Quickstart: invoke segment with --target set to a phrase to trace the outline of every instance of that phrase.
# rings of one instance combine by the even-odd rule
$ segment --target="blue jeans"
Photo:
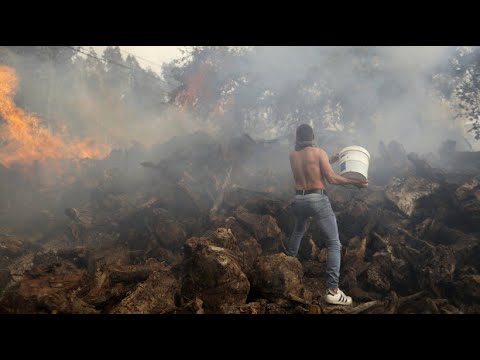
[[[336,217],[332,209],[329,199],[326,195],[317,193],[303,195],[295,195],[295,199],[293,205],[293,212],[295,216],[295,223],[294,230],[289,243],[287,254],[291,256],[297,256],[302,239],[308,227],[308,219],[312,216],[325,239],[325,243],[327,248],[327,264],[326,269],[327,279],[327,286],[330,290],[338,288],[341,259],[341,244],[339,238]]]

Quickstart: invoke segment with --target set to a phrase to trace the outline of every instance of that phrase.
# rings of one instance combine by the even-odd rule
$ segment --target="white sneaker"
[[[350,296],[346,296],[340,289],[338,289],[336,294],[335,294],[329,290],[328,289],[325,297],[325,301],[330,304],[341,305],[351,305],[352,303],[352,299]]]

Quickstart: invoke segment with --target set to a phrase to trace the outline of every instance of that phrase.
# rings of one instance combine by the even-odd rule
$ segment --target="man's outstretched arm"
[[[322,173],[325,178],[330,184],[339,185],[349,184],[354,185],[360,188],[367,186],[368,182],[367,180],[360,180],[350,179],[339,175],[335,173],[330,163],[330,159],[324,150],[320,149],[319,150],[320,164]]]

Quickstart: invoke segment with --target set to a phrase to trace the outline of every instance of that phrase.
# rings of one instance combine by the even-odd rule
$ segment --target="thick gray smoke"
[[[0,64],[15,69],[19,82],[15,101],[18,107],[37,116],[52,133],[61,135],[65,141],[76,139],[91,139],[100,144],[108,145],[113,148],[127,148],[133,144],[140,143],[149,146],[168,139],[195,127],[189,114],[183,112],[168,104],[168,94],[176,84],[168,84],[153,71],[142,69],[134,58],[110,49],[110,53],[105,53],[105,58],[111,60],[115,63],[105,63],[98,59],[74,52],[69,47],[55,47],[56,54],[52,55],[41,47],[26,49],[0,49]],[[93,54],[101,59],[103,54]],[[123,64],[124,68],[115,64]]]
[[[96,144],[109,146],[113,151],[112,155],[104,160],[83,161],[78,153],[78,161],[47,158],[41,161],[8,164],[8,168],[0,162],[0,226],[17,225],[26,230],[33,221],[31,228],[35,229],[39,223],[45,225],[50,215],[65,220],[63,212],[66,207],[80,207],[96,195],[91,190],[101,186],[110,176],[108,172],[121,173],[123,191],[135,190],[138,183],[149,179],[139,163],[150,158],[147,149],[152,145],[165,141],[184,132],[195,131],[196,127],[189,114],[178,110],[172,105],[167,104],[169,87],[162,79],[138,67],[134,59],[126,59],[127,65],[135,71],[112,65],[108,66],[97,59],[70,53],[68,48],[30,47],[7,48],[0,46],[0,64],[14,69],[18,80],[18,88],[14,100],[17,107],[41,120],[41,126],[68,145],[76,140],[92,140],[92,147]],[[0,115],[0,147],[9,146],[8,139],[1,136],[12,130]]]
[[[351,141],[368,148],[374,154],[380,141],[388,142],[394,140],[403,144],[408,150],[424,153],[437,151],[440,143],[447,139],[456,140],[460,149],[467,147],[464,137],[477,146],[471,135],[466,133],[466,124],[461,120],[454,121],[454,115],[449,104],[441,100],[434,91],[430,78],[438,67],[447,63],[454,50],[450,47],[359,47],[355,48],[335,47],[263,47],[252,52],[250,64],[252,73],[269,85],[272,90],[281,92],[308,78],[310,69],[321,68],[322,76],[316,84],[319,96],[327,95],[326,90],[322,89],[321,82],[327,83],[331,91],[342,95],[342,99],[351,109],[349,113],[342,112],[342,104],[328,104],[333,111],[325,112],[325,119],[307,117],[294,120],[299,123],[310,123],[320,130],[320,123],[324,128],[326,119],[332,124],[331,129],[343,130],[341,123],[353,123],[356,127]],[[264,117],[259,117],[258,122],[252,121],[248,130],[258,137],[276,137],[286,129],[282,125],[278,125],[275,118],[266,113]],[[378,63],[361,64],[362,55],[355,52],[375,52]],[[376,73],[370,77],[365,71],[358,71],[364,67]]]
[[[235,98],[237,107],[267,98],[282,94],[280,109],[275,112],[261,108],[242,124],[241,130],[257,140],[284,138],[292,139],[295,127],[301,123],[313,124],[320,147],[327,132],[331,138],[342,138],[344,145],[361,145],[375,155],[380,141],[387,143],[393,140],[402,143],[407,150],[421,153],[436,152],[443,141],[448,139],[457,140],[458,149],[468,149],[466,138],[475,149],[480,150],[480,143],[465,132],[465,124],[462,119],[454,120],[451,105],[437,96],[430,80],[437,67],[447,63],[454,49],[445,47],[259,47],[246,52],[234,71],[247,73],[261,85],[264,92],[257,100],[254,88],[244,87],[245,92]],[[79,206],[89,199],[103,196],[101,191],[92,193],[91,189],[102,186],[111,176],[104,171],[106,167],[114,169],[121,180],[120,192],[132,193],[147,190],[152,183],[159,182],[158,174],[139,165],[143,161],[158,162],[167,156],[162,146],[150,146],[167,142],[176,136],[190,134],[202,129],[208,122],[199,120],[197,115],[166,103],[166,94],[179,85],[166,75],[162,81],[154,81],[141,70],[134,76],[127,70],[113,66],[106,67],[97,60],[79,56],[71,63],[56,64],[28,55],[5,55],[0,52],[6,65],[16,68],[20,79],[20,90],[15,100],[18,106],[45,119],[45,124],[55,133],[65,133],[74,138],[89,138],[118,150],[105,162],[70,171],[53,178],[57,173],[43,166],[32,176],[0,168],[9,184],[3,183],[0,207],[11,217],[22,223],[21,213],[39,220],[39,213],[46,214],[52,212],[61,217],[65,208]],[[288,145],[266,151],[251,161],[251,167],[258,169],[259,183],[267,164],[276,173],[289,176],[288,151],[292,146]],[[38,188],[49,188],[56,183],[60,184],[54,205],[49,194],[40,194]],[[228,121],[220,116],[216,128],[227,127]],[[374,52],[373,60],[362,64],[362,59],[373,59],[363,55]],[[131,58],[128,63],[131,68],[139,65]],[[303,105],[317,111],[303,112]],[[170,171],[182,172],[181,168]],[[234,116],[230,121],[239,121]]]
[[[437,150],[440,143],[447,139],[456,140],[460,149],[468,147],[465,138],[477,149],[480,145],[465,130],[466,126],[462,119],[454,121],[451,106],[435,94],[431,82],[431,77],[437,67],[448,62],[454,48],[448,47],[257,47],[246,53],[246,60],[238,65],[240,71],[248,72],[273,94],[285,93],[308,81],[313,68],[318,76],[298,95],[307,106],[311,102],[317,103],[321,110],[311,115],[292,116],[279,123],[278,113],[260,112],[246,123],[242,130],[257,138],[269,139],[283,136],[299,123],[311,123],[318,132],[327,128],[349,134],[353,142],[366,147],[375,154],[379,141],[397,140],[410,150],[424,153]],[[167,104],[167,94],[179,84],[172,81],[155,81],[143,72],[135,73],[117,66],[103,64],[97,60],[77,54],[72,66],[56,65],[31,56],[11,56],[11,66],[18,68],[21,81],[20,104],[43,117],[53,131],[64,131],[77,138],[89,138],[116,148],[127,148],[136,142],[149,146],[169,139],[174,136],[199,130],[204,124],[194,120],[194,115]],[[281,100],[286,107],[295,100],[285,95]],[[362,59],[372,60],[364,55],[375,53],[372,62],[361,64]],[[134,68],[139,64],[130,58],[128,65]],[[254,90],[248,89],[244,97],[249,97]],[[242,96],[238,100],[241,108]],[[373,75],[369,76],[368,68]]]

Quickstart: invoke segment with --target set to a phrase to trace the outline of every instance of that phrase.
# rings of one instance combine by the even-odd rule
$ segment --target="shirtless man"
[[[287,254],[291,256],[296,256],[303,237],[308,227],[308,218],[313,217],[324,236],[327,249],[327,289],[325,299],[328,303],[340,305],[352,305],[352,298],[344,294],[338,287],[341,261],[340,257],[341,244],[339,238],[336,218],[325,191],[326,182],[337,185],[350,184],[359,188],[366,187],[368,183],[366,180],[354,180],[337,175],[329,164],[338,161],[338,154],[330,159],[323,149],[316,147],[313,143],[314,135],[313,130],[309,125],[303,124],[296,129],[296,140],[295,151],[290,152],[290,162],[295,182],[296,193],[293,205],[293,212],[295,216],[295,223],[294,230],[289,243]]]

